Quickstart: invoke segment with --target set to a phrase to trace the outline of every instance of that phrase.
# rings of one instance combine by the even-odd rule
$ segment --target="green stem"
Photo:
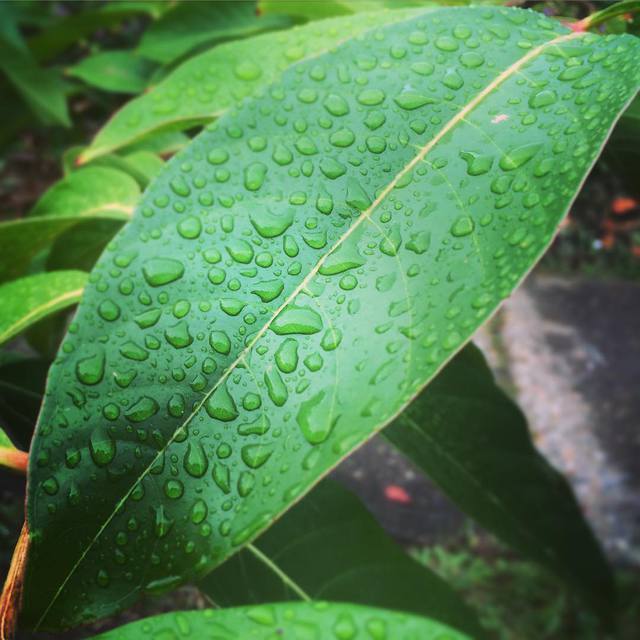
[[[0,447],[0,467],[4,467],[25,475],[27,470],[28,462],[28,455],[27,453],[11,447]]]
[[[570,25],[572,30],[578,32],[585,32],[611,19],[621,15],[640,12],[640,0],[626,0],[606,8]]]

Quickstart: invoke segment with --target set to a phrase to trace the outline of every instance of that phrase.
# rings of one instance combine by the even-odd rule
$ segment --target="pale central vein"
[[[178,434],[199,412],[210,397],[245,358],[257,342],[269,329],[274,321],[295,298],[298,294],[302,292],[316,275],[330,254],[347,239],[364,221],[368,219],[396,186],[437,144],[489,95],[508,79],[519,71],[526,64],[540,55],[547,49],[569,40],[584,36],[584,33],[572,32],[548,41],[530,50],[527,54],[520,58],[497,76],[446,124],[389,183],[354,223],[323,256],[276,310],[251,341],[231,364],[173,435],[152,461],[133,482],[128,492],[120,499],[110,515],[97,532],[87,547],[70,570],[36,625],[36,630],[46,617],[51,608],[70,579],[91,549],[129,497],[139,482],[145,477],[168,448],[175,440]]]

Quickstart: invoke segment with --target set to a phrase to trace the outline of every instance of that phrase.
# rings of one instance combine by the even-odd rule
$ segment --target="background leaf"
[[[275,86],[218,121],[174,159],[144,194],[138,212],[98,260],[73,324],[50,371],[47,394],[32,447],[34,459],[46,452],[46,464],[30,466],[27,514],[31,536],[22,621],[42,628],[71,625],[124,608],[144,592],[158,593],[202,576],[254,539],[341,460],[398,415],[523,278],[548,245],[620,112],[636,92],[640,76],[640,44],[633,37],[577,34],[533,11],[482,8],[433,11],[348,41],[331,52],[292,66]],[[191,517],[206,510],[207,536]]]
[[[62,309],[77,303],[81,298],[87,279],[87,274],[79,271],[57,271],[29,276],[7,283],[0,285],[0,344],[4,343],[41,319]]]
[[[145,31],[137,50],[140,55],[154,61],[165,64],[175,61],[197,47],[224,39],[238,38],[262,31],[287,26],[290,22],[285,18],[278,16],[261,17],[256,15],[256,2],[239,2],[222,0],[217,2],[187,2],[177,4],[169,10],[154,24]]]
[[[146,87],[153,65],[131,51],[104,51],[84,58],[75,65],[66,69],[66,74],[78,78],[89,85],[105,91],[136,94],[142,92]]]
[[[515,549],[550,568],[580,590],[598,610],[610,613],[614,598],[613,580],[604,557],[581,513],[568,483],[540,454],[532,443],[524,416],[518,408],[496,384],[481,352],[473,345],[468,345],[443,370],[428,387],[383,434],[444,490],[462,510]]]
[[[24,450],[28,450],[44,392],[47,373],[50,363],[44,360],[27,356],[14,352],[0,351],[0,420],[5,426],[18,446]]]
[[[45,192],[29,213],[33,216],[72,216],[76,217],[93,216],[119,216],[126,220],[131,214],[140,197],[140,189],[134,179],[125,173],[108,167],[87,167],[72,173],[56,183]]]
[[[199,583],[200,588],[218,605],[222,607],[306,598],[358,603],[409,612],[432,618],[479,639],[484,636],[474,614],[442,579],[413,560],[390,539],[373,517],[354,495],[333,481],[325,480],[317,486],[254,543],[234,556]]]
[[[401,614],[379,609],[348,604],[320,603],[287,603],[244,608],[171,613],[145,619],[97,636],[93,640],[136,640],[142,636],[154,637],[163,635],[167,637],[189,634],[195,637],[214,637],[218,640],[268,640],[280,636],[295,638],[327,638],[331,635],[337,638],[355,638],[363,630],[370,638],[419,638],[425,640],[467,640],[470,638],[426,618]]]
[[[100,228],[106,228],[110,238],[117,227],[123,223],[122,213],[114,213],[113,215],[91,216],[85,218],[73,215],[44,217],[37,216],[0,223],[0,245],[3,249],[0,253],[0,283],[10,280],[25,273],[35,256],[48,249],[60,235],[82,222],[86,230],[93,224]]]
[[[86,162],[141,139],[150,134],[172,128],[185,129],[214,120],[243,98],[259,91],[278,78],[284,69],[299,61],[322,53],[344,40],[377,26],[399,21],[410,15],[403,12],[363,15],[356,19],[349,17],[299,27],[282,32],[265,34],[241,41],[224,44],[189,60],[175,70],[156,87],[144,95],[129,102],[111,118],[98,133],[89,147],[81,155],[80,162]]]

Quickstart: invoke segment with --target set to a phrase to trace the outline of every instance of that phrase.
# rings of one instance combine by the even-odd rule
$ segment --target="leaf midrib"
[[[99,529],[62,582],[35,626],[36,631],[45,619],[64,588],[91,549],[129,497],[138,483],[146,476],[160,458],[173,443],[178,435],[200,411],[209,398],[238,366],[255,345],[269,329],[274,321],[295,298],[299,294],[303,291],[322,266],[331,253],[337,249],[378,207],[406,174],[412,170],[440,141],[448,133],[455,127],[488,96],[507,80],[517,73],[523,66],[540,55],[547,49],[563,42],[582,37],[588,34],[580,32],[570,32],[555,37],[530,50],[498,75],[454,116],[442,128],[420,151],[408,164],[403,167],[352,225],[323,256],[265,323],[252,340],[240,353],[182,424],[175,431],[164,447],[158,451],[157,455],[133,481],[130,488],[116,504],[111,513]]]

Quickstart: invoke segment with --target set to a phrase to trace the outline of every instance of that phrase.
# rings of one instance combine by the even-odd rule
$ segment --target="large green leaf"
[[[264,34],[245,40],[223,44],[184,63],[152,90],[128,103],[110,119],[98,133],[92,143],[81,155],[80,160],[86,162],[143,138],[151,133],[174,128],[184,129],[213,120],[246,96],[253,95],[280,77],[284,69],[304,59],[316,56],[348,38],[374,27],[403,19],[408,15],[400,11],[337,19],[308,25],[281,32]]]
[[[241,551],[204,579],[199,586],[216,604],[223,607],[298,599],[323,599],[359,603],[399,610],[430,617],[477,638],[483,635],[474,615],[443,580],[414,561],[390,539],[373,517],[353,495],[335,482],[325,480],[316,487],[254,543]]]
[[[11,279],[23,274],[36,255],[48,248],[64,233],[81,223],[89,227],[93,221],[99,228],[112,227],[111,235],[121,225],[128,216],[115,212],[111,214],[87,217],[70,215],[45,217],[37,216],[0,223],[0,283]]]
[[[613,604],[613,581],[602,552],[582,516],[568,483],[537,451],[531,440],[525,419],[520,410],[497,385],[480,351],[469,344],[442,371],[422,394],[382,433],[432,478],[465,512],[520,552],[549,567],[583,592],[601,612]]]
[[[256,12],[256,3],[248,1],[241,2],[220,0],[216,2],[186,2],[175,5],[145,31],[137,50],[140,55],[160,63],[166,64],[177,60],[197,47],[221,40],[241,37],[262,31],[287,26],[289,21],[279,16],[259,17]]]
[[[70,174],[49,188],[30,211],[30,215],[39,216],[118,216],[127,218],[132,212],[139,199],[140,190],[135,180],[124,172],[108,167],[87,167]]]
[[[333,638],[337,640],[355,640],[359,638],[375,640],[470,640],[470,638],[427,618],[403,614],[382,609],[349,604],[320,602],[312,603],[298,603],[294,602],[219,610],[207,610],[164,614],[135,622],[94,637],[94,640],[137,640],[143,637],[161,640],[184,637],[223,640],[272,640],[279,638],[302,640]]]
[[[143,592],[165,590],[207,573],[258,535],[343,458],[397,416],[520,281],[548,245],[615,120],[637,89],[640,73],[640,44],[633,37],[575,33],[537,13],[512,9],[453,9],[429,13],[349,41],[329,53],[296,65],[260,97],[223,117],[173,160],[145,193],[134,218],[116,237],[97,263],[73,324],[53,365],[32,451],[27,511],[31,539],[24,599],[24,624],[53,628],[107,615],[130,604]],[[206,509],[208,528],[192,520]]]
[[[17,280],[0,285],[0,345],[14,337],[40,320],[60,310],[75,304],[80,300],[87,280],[87,274],[79,271],[54,271],[24,277]]]
[[[154,65],[130,51],[104,51],[84,58],[74,66],[67,68],[66,73],[71,76],[79,78],[87,84],[103,90],[124,93],[140,93],[146,88],[149,77]]]

